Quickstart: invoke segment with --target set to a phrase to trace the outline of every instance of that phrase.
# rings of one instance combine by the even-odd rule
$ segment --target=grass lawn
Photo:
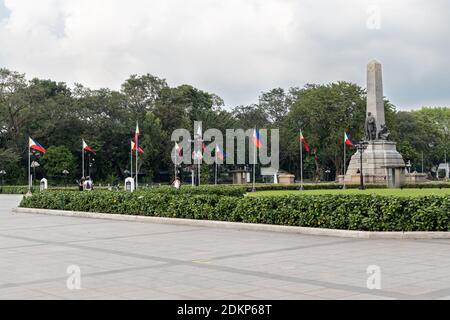
[[[342,190],[338,189],[322,190],[305,190],[301,191],[291,190],[260,191],[247,193],[247,195],[256,197],[261,196],[273,196],[296,195],[315,195],[330,194],[334,195],[355,194],[372,194],[386,196],[410,196],[414,197],[423,196],[429,195],[450,196],[450,188],[444,188],[440,189],[436,188],[426,188],[422,189],[368,189],[364,190],[352,189]]]

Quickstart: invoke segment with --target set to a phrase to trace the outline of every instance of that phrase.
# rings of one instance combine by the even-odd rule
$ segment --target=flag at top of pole
[[[255,146],[253,154],[254,157],[253,162],[253,183],[252,192],[256,191],[255,185],[256,175],[256,166],[257,158],[256,156],[257,152],[256,150],[262,147],[262,142],[260,137],[259,130],[255,127],[253,134],[252,141]]]
[[[178,156],[182,156],[182,148],[179,144],[175,142],[175,151]]]
[[[346,161],[347,163],[346,156],[346,146],[354,147],[354,145],[351,140],[350,140],[348,135],[347,132],[344,131],[344,148],[343,167],[343,188],[346,189],[346,183],[345,179],[346,171]]]
[[[303,135],[301,129],[300,131],[300,136],[299,138],[304,147],[306,152],[309,152],[310,148],[309,150],[309,145],[306,139]]]
[[[353,147],[354,145],[350,139],[349,138],[347,132],[344,132],[344,143],[348,146],[349,146]]]
[[[217,157],[223,161],[226,156],[226,153],[222,150],[218,144],[216,144],[216,153]]]
[[[258,149],[262,147],[262,143],[260,137],[259,130],[255,128],[254,131],[252,139],[253,139],[253,143]]]
[[[96,154],[93,149],[89,146],[88,146],[84,140],[82,140],[83,146],[83,150],[90,152],[95,155],[96,155]]]
[[[136,145],[133,140],[132,142],[131,140],[131,147],[132,151],[136,151]],[[142,154],[144,154],[144,150],[139,146],[138,148],[138,152]]]
[[[38,143],[34,141],[30,136],[29,138],[29,148],[40,152],[42,153],[46,153],[46,149],[43,147]]]
[[[28,159],[28,190],[27,194],[28,196],[31,195],[32,178],[31,173],[31,149],[35,150],[42,153],[46,153],[46,149],[41,145],[33,140],[30,136],[29,138],[29,142]]]

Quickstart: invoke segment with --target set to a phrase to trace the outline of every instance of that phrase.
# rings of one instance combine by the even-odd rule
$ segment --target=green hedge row
[[[131,193],[119,192],[95,191],[91,192],[47,192],[37,193],[28,198],[24,198],[21,207],[54,209],[122,214],[215,220],[326,228],[354,230],[381,231],[450,231],[450,196],[430,196],[411,198],[405,197],[365,195],[309,195],[270,197],[234,197],[215,195],[197,195],[142,192]]]
[[[210,195],[233,196],[243,196],[247,192],[247,188],[243,186],[227,185],[202,185],[198,187],[186,186],[182,186],[179,190],[172,187],[166,186],[145,189],[138,192],[162,193],[167,194],[178,195],[182,194],[193,195],[207,194]]]
[[[407,183],[402,186],[402,188],[412,188],[416,189],[429,188],[450,188],[450,183],[448,182],[426,182],[424,183],[420,183],[416,184],[412,183]]]
[[[282,184],[256,184],[255,187],[256,191],[288,190],[297,190],[300,188],[300,184],[281,185]],[[304,190],[316,190],[337,189],[341,189],[344,187],[342,185],[335,183],[305,183],[303,186]],[[443,188],[450,188],[450,183],[446,182],[424,182],[426,183],[414,184],[412,183],[403,185],[403,188]],[[386,184],[367,184],[364,186],[368,189],[385,189],[387,188]],[[346,187],[348,189],[355,189],[359,188],[359,184],[347,184]],[[248,191],[252,191],[252,185],[243,185]]]
[[[0,188],[0,194],[26,194],[28,191],[28,187],[26,186],[3,186],[1,187]],[[39,187],[32,187],[32,192],[37,192],[39,191]]]
[[[300,190],[300,184],[291,184],[287,185],[277,184],[256,184],[255,187],[256,191],[265,191],[288,190]],[[336,183],[306,183],[302,185],[304,190],[319,190],[338,189],[342,189],[343,186]],[[379,189],[386,188],[386,184],[373,184],[371,185],[366,185],[367,188],[374,189]],[[360,187],[356,184],[352,184],[350,185],[346,185],[346,188],[351,189],[355,189]],[[243,185],[249,192],[253,188],[251,184]]]
[[[198,187],[184,186],[179,189],[167,186],[140,189],[140,192],[174,194],[187,194],[191,195],[202,194],[206,194],[230,196],[242,196],[248,191],[244,186],[223,185],[207,185]],[[28,190],[28,186],[4,186],[2,189],[0,186],[0,193],[9,194],[26,194]],[[68,187],[67,189],[62,187],[51,187],[45,192],[62,191],[78,191],[78,187]],[[32,192],[35,193],[40,192],[39,187],[36,186],[32,188]],[[108,190],[108,187],[96,187],[95,190]]]
[[[183,186],[178,190],[172,187],[166,186],[139,189],[147,192],[158,193],[162,193],[179,194],[183,193],[190,194],[211,194],[233,196],[240,196],[252,190],[252,184],[246,184],[244,185],[204,185],[199,187],[193,188],[187,185]],[[259,191],[286,190],[298,190],[301,186],[298,184],[287,185],[273,184],[256,184],[255,189]],[[404,188],[450,188],[450,183],[440,182],[426,182],[428,183],[414,184],[407,184],[402,187]],[[334,189],[341,189],[343,186],[335,183],[320,183],[316,184],[306,183],[303,186],[305,190]],[[15,194],[23,194],[27,193],[27,186],[4,186],[0,189],[0,193]],[[49,190],[70,191],[78,191],[78,187],[68,187],[67,189],[63,187],[50,187]],[[369,189],[373,189],[386,188],[386,185],[382,184],[371,185],[369,184],[365,186]],[[356,184],[345,185],[349,189],[355,189],[360,186]],[[96,190],[107,190],[109,187],[103,186],[101,187],[95,187]],[[33,192],[39,192],[39,187],[33,187]]]

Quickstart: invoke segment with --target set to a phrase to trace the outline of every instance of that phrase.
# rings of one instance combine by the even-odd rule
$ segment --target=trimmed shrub
[[[0,187],[0,194],[26,194],[28,191],[28,187],[26,186],[2,186],[4,187]],[[32,192],[37,192],[39,191],[39,187],[35,187],[37,186],[33,187],[32,188]]]
[[[168,217],[258,223],[353,230],[378,231],[450,231],[450,196],[401,197],[370,195],[295,195],[275,197],[241,197],[212,194],[191,194],[180,192],[179,194],[159,192],[138,192],[132,193],[104,191],[82,192],[50,192],[37,193],[21,202],[21,207],[54,209],[122,214]]]
[[[140,192],[162,193],[175,195],[184,194],[192,195],[201,194],[217,195],[230,196],[243,196],[247,192],[247,188],[243,186],[227,185],[203,185],[199,186],[201,187],[183,186],[179,189],[176,189],[172,187],[166,186],[142,190],[138,191]]]
[[[256,191],[264,191],[287,190],[299,190],[301,184],[280,185],[282,184],[256,184],[255,187]],[[317,190],[338,189],[342,189],[344,186],[336,183],[304,183],[303,186],[304,190]],[[406,184],[401,187],[403,188],[450,188],[450,183],[446,182],[423,182],[425,183],[410,184]],[[366,189],[385,189],[387,188],[386,184],[365,184]],[[355,189],[359,188],[359,184],[346,184],[346,189]],[[242,185],[248,191],[252,191],[252,185]]]
[[[191,195],[198,194],[211,194],[229,196],[242,196],[246,193],[246,189],[244,186],[224,185],[207,185],[194,188],[190,186],[184,186],[179,189],[176,189],[172,187],[166,186],[151,188],[147,188],[139,189],[139,192],[148,193],[160,193],[177,195],[182,194],[187,194]],[[0,193],[9,194],[26,194],[28,190],[28,186],[4,186],[0,188]],[[66,188],[62,187],[49,187],[48,191],[78,191],[78,187],[70,187]],[[108,190],[108,187],[102,186],[103,187],[94,186],[95,190]],[[40,192],[39,186],[35,186],[31,189],[33,193]]]

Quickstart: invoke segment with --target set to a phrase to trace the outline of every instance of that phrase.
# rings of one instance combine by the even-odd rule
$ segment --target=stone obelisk
[[[398,187],[402,184],[403,180],[405,164],[403,159],[396,149],[396,143],[388,140],[389,135],[382,131],[382,125],[386,131],[385,124],[385,116],[383,90],[382,75],[382,68],[379,62],[373,60],[367,64],[367,105],[366,116],[371,113],[370,117],[375,118],[376,124],[376,133],[367,140],[367,149],[362,153],[363,169],[363,176],[365,183],[380,184],[386,184],[391,187]],[[342,177],[347,184],[358,183],[360,176],[360,155],[357,151],[351,158],[346,174]]]
[[[367,68],[367,113],[371,112],[376,119],[377,131],[381,130],[381,125],[385,125],[385,120],[384,103],[383,94],[382,71],[382,66],[377,60],[373,60],[368,63]]]

